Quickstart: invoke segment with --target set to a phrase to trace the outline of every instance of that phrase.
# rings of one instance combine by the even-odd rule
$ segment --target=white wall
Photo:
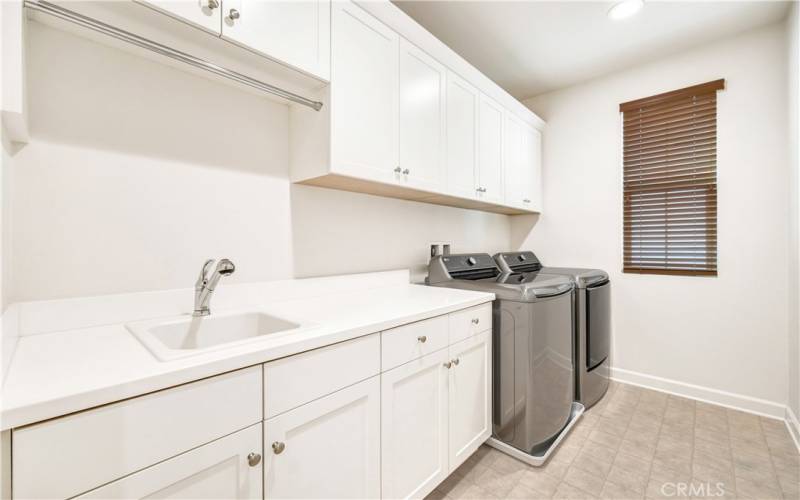
[[[784,27],[781,23],[626,71],[533,98],[526,103],[549,123],[544,136],[544,214],[536,224],[528,216],[512,220],[512,244],[534,250],[547,265],[567,265],[603,268],[609,272],[613,285],[613,367],[641,382],[673,389],[691,384],[777,403],[752,405],[753,409],[781,414],[787,398],[787,215],[788,202],[787,179]],[[719,93],[718,116],[719,248],[719,276],[715,278],[622,274],[622,177],[619,103],[725,77],[727,89]],[[696,393],[710,398],[709,390]]]
[[[800,129],[797,124],[800,113],[800,79],[798,75],[800,68],[800,5],[794,2],[787,20],[786,32],[787,40],[786,64],[788,69],[788,102],[789,124],[788,128],[790,181],[790,224],[789,271],[790,281],[788,311],[789,309],[789,345],[788,351],[789,383],[789,406],[794,414],[794,418],[800,418],[800,155],[798,151],[800,140]],[[795,431],[800,433],[800,427]]]
[[[11,191],[12,243],[10,301],[17,301],[183,287],[192,285],[205,257],[230,257],[238,267],[230,281],[247,282],[394,268],[422,268],[430,240],[448,239],[458,248],[493,251],[508,247],[510,231],[509,217],[308,187],[292,187],[288,180],[288,109],[285,105],[35,23],[30,23],[28,66],[31,142],[15,155]]]

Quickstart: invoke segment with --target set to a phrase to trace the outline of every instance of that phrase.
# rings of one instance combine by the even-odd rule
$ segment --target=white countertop
[[[327,294],[317,284],[313,296],[276,300],[274,294],[265,294],[264,303],[250,296],[245,302],[248,311],[257,303],[259,310],[272,315],[303,319],[318,325],[312,329],[222,350],[165,362],[159,361],[125,327],[127,321],[47,333],[20,335],[3,386],[0,430],[13,428],[268,361],[491,301],[493,294],[409,284],[405,282],[382,286],[370,285],[363,289],[335,290],[331,288]],[[325,278],[327,284],[335,282],[335,278]],[[293,284],[306,280],[293,280]]]

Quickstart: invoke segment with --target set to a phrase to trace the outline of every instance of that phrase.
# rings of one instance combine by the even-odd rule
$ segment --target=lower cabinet
[[[491,331],[489,330],[407,363],[382,374],[381,414],[382,426],[381,454],[382,466],[382,498],[421,498],[427,495],[453,471],[463,463],[491,434]]]
[[[381,496],[380,479],[380,378],[376,376],[264,421],[265,437],[264,483],[266,498],[377,498]]]
[[[382,435],[381,447],[382,457],[382,493],[384,498],[420,498],[431,492],[448,474],[448,370],[446,365],[449,361],[447,347],[438,351],[400,366],[382,374],[382,399],[381,403]]]
[[[467,459],[491,434],[491,330],[459,342],[450,346],[449,351],[452,365],[449,374],[449,460],[451,472]]]
[[[137,498],[204,499],[262,499],[262,462],[261,458],[262,432],[261,423],[247,428],[105,485],[78,497],[85,499]]]

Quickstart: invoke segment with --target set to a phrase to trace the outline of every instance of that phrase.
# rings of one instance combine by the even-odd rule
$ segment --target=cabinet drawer
[[[13,498],[65,498],[74,496],[259,422],[261,418],[261,366],[237,371],[14,430],[12,435],[13,485]]]
[[[380,338],[378,333],[277,360],[264,365],[264,410],[265,418],[269,418],[355,383],[380,373]]]
[[[448,316],[440,316],[387,330],[381,333],[381,370],[385,371],[448,346]]]
[[[488,303],[480,305],[449,314],[449,343],[451,344],[488,330],[492,329],[492,303]]]

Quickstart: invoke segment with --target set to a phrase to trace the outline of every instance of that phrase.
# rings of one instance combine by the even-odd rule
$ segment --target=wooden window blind
[[[623,119],[624,244],[623,271],[634,273],[696,275],[716,276],[717,272],[717,91],[724,88],[724,80],[718,80],[621,104],[620,109]]]

